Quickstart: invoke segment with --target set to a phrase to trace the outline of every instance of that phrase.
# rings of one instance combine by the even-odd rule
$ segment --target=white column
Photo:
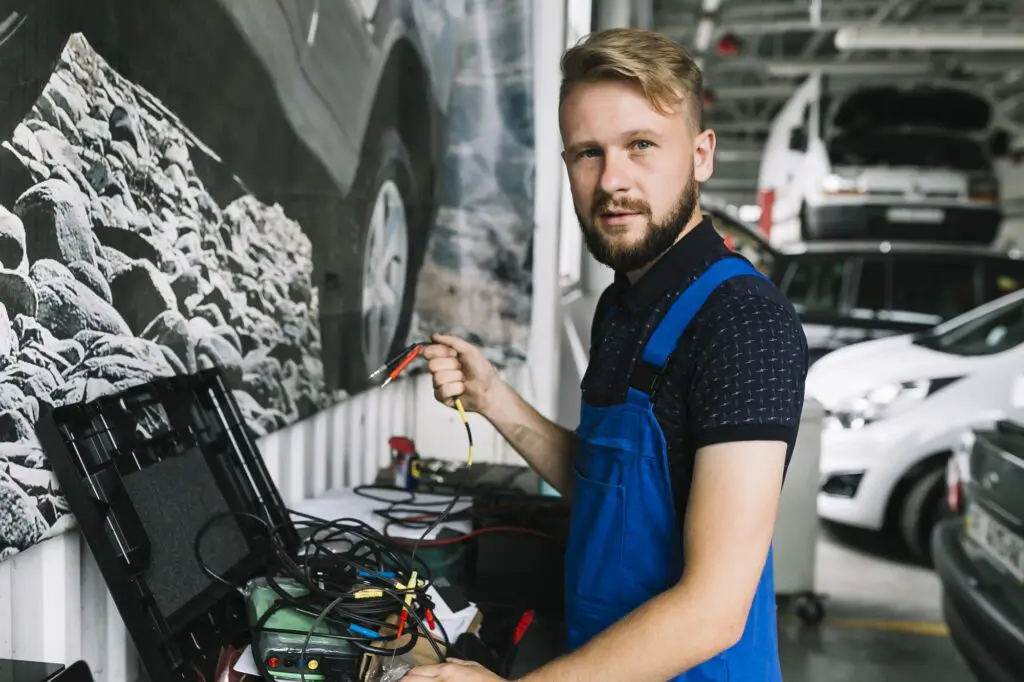
[[[594,4],[595,10],[595,27],[599,30],[630,26],[633,18],[631,0],[595,0]]]
[[[566,12],[566,0],[533,0],[534,137],[536,154],[534,211],[535,227],[533,251],[533,295],[529,349],[529,369],[532,386],[532,404],[543,415],[553,419],[556,408],[560,362],[561,306],[560,302],[559,259],[560,195],[564,175],[560,156],[561,144],[557,115],[560,81],[559,60],[564,49]]]

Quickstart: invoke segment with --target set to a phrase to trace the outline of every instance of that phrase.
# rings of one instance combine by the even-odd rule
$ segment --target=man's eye
[[[642,151],[650,148],[654,146],[650,141],[644,140],[639,140],[634,143],[633,147]]]
[[[594,149],[586,149],[578,152],[577,158],[583,159],[590,158],[594,158],[598,154],[598,150]]]

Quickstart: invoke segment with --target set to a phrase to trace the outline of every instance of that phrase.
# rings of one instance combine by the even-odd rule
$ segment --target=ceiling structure
[[[706,90],[714,100],[706,103],[706,124],[717,132],[716,174],[705,186],[705,192],[733,204],[756,203],[756,181],[763,144],[775,114],[808,75],[820,71],[838,89],[853,84],[956,79],[985,90],[1009,118],[1024,130],[1024,0],[654,0],[651,14],[644,23],[679,41],[703,66]]]

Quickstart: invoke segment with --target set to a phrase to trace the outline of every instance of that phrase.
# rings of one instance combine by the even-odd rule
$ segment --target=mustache
[[[616,200],[610,197],[606,197],[601,199],[595,203],[593,214],[595,217],[610,212],[625,212],[636,213],[648,216],[651,216],[651,210],[648,204],[644,201],[639,199],[627,198]]]

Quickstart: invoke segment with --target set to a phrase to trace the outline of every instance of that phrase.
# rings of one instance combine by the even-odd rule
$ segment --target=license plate
[[[941,209],[909,208],[891,208],[886,211],[886,217],[889,222],[896,223],[922,223],[937,224],[942,223],[945,217],[945,212]]]
[[[984,549],[1004,568],[1020,581],[1024,581],[1024,539],[1012,532],[974,504],[965,519],[967,535]]]

